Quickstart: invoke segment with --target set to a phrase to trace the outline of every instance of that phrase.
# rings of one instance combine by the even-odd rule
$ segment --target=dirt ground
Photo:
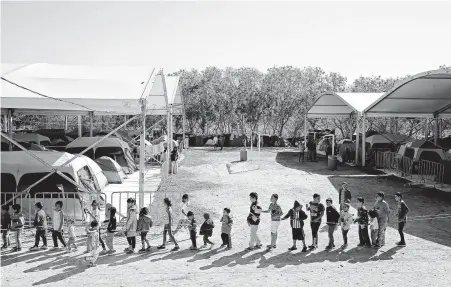
[[[339,167],[338,171],[328,171],[324,162],[310,163],[299,163],[296,154],[290,149],[263,149],[259,157],[255,151],[246,163],[239,162],[239,149],[226,149],[217,152],[210,148],[197,148],[188,150],[178,173],[155,195],[152,213],[157,225],[151,232],[151,245],[161,244],[159,217],[162,199],[168,195],[177,205],[183,193],[190,194],[190,209],[195,213],[196,219],[200,221],[204,212],[209,212],[216,224],[212,240],[217,243],[212,249],[194,252],[189,250],[190,242],[186,231],[179,232],[176,237],[180,241],[181,251],[173,253],[168,250],[129,255],[119,252],[112,256],[100,256],[95,267],[89,268],[82,262],[85,238],[79,236],[80,247],[77,253],[68,254],[58,251],[47,251],[11,253],[3,252],[1,258],[1,280],[2,286],[106,286],[184,286],[309,286],[315,284],[333,284],[340,286],[448,286],[451,281],[451,217],[414,221],[424,215],[451,214],[450,195],[431,190],[423,190],[406,187],[402,181],[365,175],[362,171],[348,167]],[[385,192],[393,213],[395,207],[393,195],[396,191],[402,191],[411,210],[409,222],[406,227],[407,248],[397,248],[394,243],[400,240],[397,231],[392,224],[387,230],[385,246],[379,250],[357,248],[358,239],[356,226],[352,226],[349,236],[349,249],[343,250],[324,251],[327,241],[327,233],[324,225],[320,230],[318,249],[310,253],[292,252],[286,250],[292,245],[289,221],[283,221],[279,229],[277,249],[270,252],[263,249],[252,251],[244,251],[249,241],[249,229],[246,223],[246,216],[249,210],[249,192],[258,192],[262,207],[267,208],[272,193],[279,193],[279,202],[284,212],[288,211],[296,199],[304,205],[310,201],[313,193],[319,193],[324,201],[328,197],[338,200],[337,189],[343,180],[347,181],[353,194],[353,203],[358,195],[366,198],[368,207],[372,205],[375,193],[380,190]],[[232,231],[233,248],[229,250],[218,249],[220,244],[220,215],[224,207],[230,207],[235,221]],[[264,213],[258,234],[264,245],[269,244],[270,236],[270,216]],[[124,238],[115,238],[116,249],[120,251],[127,246]],[[311,244],[311,232],[308,222],[305,228],[307,244]],[[336,245],[341,245],[342,240],[340,232],[335,232]],[[26,238],[26,247],[31,246],[31,238]],[[198,236],[198,246],[203,240]]]

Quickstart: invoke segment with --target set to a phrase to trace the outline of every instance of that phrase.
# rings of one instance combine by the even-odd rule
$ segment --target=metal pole
[[[124,122],[127,122],[127,115],[124,115]],[[125,124],[124,129],[126,129],[126,125]]]
[[[80,115],[78,115],[78,137],[82,137],[82,116]]]
[[[5,133],[8,132],[8,116],[9,115],[5,114],[3,116],[4,123],[3,128],[3,130]]]
[[[365,167],[365,152],[366,134],[365,121],[366,119],[365,114],[363,114],[362,119],[362,167]]]
[[[335,142],[335,137],[336,136],[332,135],[332,158],[334,156]]]
[[[186,149],[185,144],[186,137],[185,135],[186,129],[185,123],[186,124],[185,120],[186,122],[185,113],[183,109],[182,122],[182,127],[183,137],[182,135],[183,141],[183,149]]]
[[[12,125],[13,127],[12,110],[10,109],[8,109],[8,121],[7,121],[9,136],[11,140],[13,137],[13,131]],[[10,140],[9,149],[9,151],[12,151],[13,149],[13,144]]]
[[[359,152],[360,138],[359,118],[359,116],[357,113],[356,118],[356,139],[355,144],[356,148],[355,153],[355,164],[358,165],[358,156]]]
[[[169,152],[170,147],[169,143],[170,137],[169,138],[170,129],[169,124],[170,126],[170,121],[171,113],[169,108],[168,106],[167,113],[167,141],[166,158],[166,162],[165,164],[167,168],[166,172],[165,172],[167,176],[169,176],[169,172],[170,156],[170,150]]]
[[[439,129],[439,125],[438,123],[439,119],[436,117],[435,116],[434,123],[434,144],[438,144]]]
[[[145,170],[145,146],[146,124],[146,99],[142,99],[141,102],[141,108],[142,112],[141,116],[142,120],[142,131],[140,145],[140,157],[139,161],[140,166],[139,177],[139,208],[145,207],[144,206],[144,200]]]
[[[93,137],[93,112],[89,112],[89,114],[90,127],[89,136],[92,137]]]
[[[68,129],[68,116],[65,116],[65,131],[69,130]]]
[[[304,147],[306,150],[307,146],[307,114],[305,114],[304,119]]]

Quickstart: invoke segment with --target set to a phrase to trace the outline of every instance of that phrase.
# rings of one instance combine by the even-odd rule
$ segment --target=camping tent
[[[121,167],[118,163],[111,158],[106,156],[102,156],[104,157],[97,158],[95,161],[102,170],[108,181],[108,183],[122,183],[126,176]]]
[[[407,157],[413,159],[414,162],[418,162],[422,159],[434,162],[439,162],[442,160],[446,160],[447,158],[444,151],[440,147],[429,141],[423,140],[415,140],[401,145],[398,151],[398,155]]]
[[[17,141],[24,142],[32,143],[44,146],[50,146],[51,144],[51,142],[49,138],[45,136],[39,135],[41,134],[31,133],[17,133],[13,135],[13,139]]]
[[[17,141],[16,139],[16,143],[17,142],[22,145],[22,146],[28,150],[40,151],[44,151],[49,150],[45,147],[37,144],[27,142]],[[1,140],[1,150],[2,152],[7,151],[9,151],[9,145],[10,145],[9,141],[2,137]],[[13,144],[13,151],[22,151],[20,148]]]
[[[133,158],[131,152],[129,145],[125,142],[118,138],[113,137],[105,139],[85,154],[92,159],[96,159],[103,156],[107,156],[113,158],[121,166],[123,170],[126,174],[130,174],[134,172],[137,168]],[[68,144],[66,148],[66,152],[75,154],[79,153],[88,147],[92,145],[97,141],[101,139],[101,137],[82,137],[76,139],[72,142]]]
[[[412,140],[413,139],[408,136],[404,135],[388,134],[377,134],[366,138],[365,142],[367,143],[367,148],[377,149],[384,148],[390,148],[394,146],[395,145],[402,144],[407,142],[411,142]]]

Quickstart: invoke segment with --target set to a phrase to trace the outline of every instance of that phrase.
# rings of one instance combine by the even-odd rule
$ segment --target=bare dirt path
[[[244,251],[249,242],[249,230],[245,220],[249,206],[248,193],[255,192],[259,193],[261,205],[266,208],[272,193],[278,193],[283,211],[287,212],[298,199],[303,205],[311,200],[313,192],[321,194],[323,201],[329,196],[338,201],[338,194],[334,186],[338,185],[342,178],[328,178],[328,174],[343,175],[362,173],[348,167],[335,172],[326,171],[324,163],[307,163],[301,166],[290,150],[266,149],[260,154],[260,160],[242,164],[233,162],[239,159],[239,149],[226,149],[221,152],[206,148],[189,150],[178,174],[163,191],[154,197],[157,202],[164,197],[164,193],[178,202],[182,193],[188,193],[191,198],[191,208],[199,221],[203,212],[209,212],[217,225],[212,240],[218,244],[212,249],[196,252],[189,251],[190,243],[186,232],[180,232],[176,237],[181,240],[181,251],[174,253],[167,251],[154,251],[150,253],[129,255],[120,252],[113,256],[100,256],[96,267],[88,268],[81,262],[83,247],[76,253],[68,254],[61,252],[42,251],[31,253],[24,251],[17,254],[6,253],[2,255],[1,280],[2,286],[97,286],[284,286],[292,285],[299,286],[327,285],[348,286],[448,286],[451,281],[451,238],[446,239],[442,234],[449,234],[451,227],[450,220],[440,224],[425,233],[435,233],[441,240],[433,240],[420,232],[405,235],[408,247],[398,248],[393,244],[398,241],[398,231],[392,227],[387,229],[387,245],[379,250],[355,248],[358,242],[356,225],[352,227],[349,236],[349,248],[345,250],[323,251],[328,239],[324,227],[320,228],[319,249],[306,254],[299,251],[290,252],[286,249],[291,246],[291,231],[287,220],[280,225],[277,249],[270,252],[264,250]],[[231,208],[235,223],[233,227],[233,250],[218,250],[220,239],[219,217],[224,207]],[[382,186],[375,179],[357,178],[347,179],[353,189],[358,189],[361,195],[370,197]],[[264,213],[259,232],[263,245],[268,244],[270,239],[269,229],[270,217]],[[431,201],[430,205],[451,214],[450,205],[446,203]],[[123,238],[117,240],[117,250],[121,250],[126,246]],[[306,223],[307,244],[311,243],[310,227]],[[340,232],[336,232],[336,242],[341,245],[342,240]],[[151,243],[156,245],[161,243],[161,237],[156,237]],[[425,205],[411,202],[411,206],[418,209]],[[392,191],[391,182],[382,184]],[[161,206],[155,204],[153,212]],[[413,227],[407,225],[406,232]],[[197,243],[201,246],[201,236]]]

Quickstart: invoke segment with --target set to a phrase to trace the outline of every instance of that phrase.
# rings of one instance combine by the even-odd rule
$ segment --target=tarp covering
[[[179,76],[167,76],[166,78],[165,76],[166,87],[168,99],[168,103],[172,105],[172,114],[175,115],[183,115],[183,99],[181,91],[180,82],[179,84],[180,80]]]
[[[366,142],[370,144],[372,146],[376,144],[400,144],[412,141],[413,139],[408,136],[404,135],[386,134],[378,134],[366,138]]]
[[[386,93],[379,99],[365,110],[366,115],[370,117],[381,117],[385,116],[402,117],[424,117],[431,118],[435,115],[440,118],[451,118],[451,71],[448,69],[439,69],[418,74],[409,78],[397,85],[391,90]]]
[[[33,133],[17,133],[13,135],[13,139],[22,142],[26,142],[33,143],[46,146],[51,144],[51,140],[48,137]]]
[[[37,63],[2,72],[1,100],[2,110],[9,108],[14,109],[16,113],[29,114],[86,114],[93,111],[96,115],[135,115],[141,112],[140,99],[147,97],[147,107],[149,114],[160,115],[166,114],[166,104],[167,100],[164,85],[164,76],[161,69],[147,67],[107,66],[69,66]]]
[[[366,108],[383,95],[383,93],[328,93],[321,96],[308,111],[307,116],[309,118],[342,117],[350,117],[352,113],[359,113],[363,112]]]
[[[108,181],[108,183],[122,183],[126,176],[121,167],[118,163],[109,157],[104,156],[99,158],[95,161],[103,171]]]

